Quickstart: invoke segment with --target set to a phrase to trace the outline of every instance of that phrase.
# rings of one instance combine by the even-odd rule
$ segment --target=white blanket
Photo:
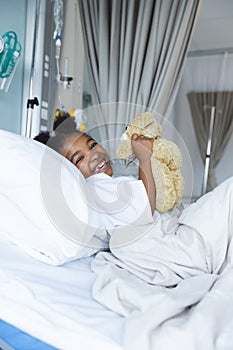
[[[233,215],[233,177],[210,193],[203,197],[196,203],[186,208],[171,232],[165,232],[163,228],[163,222],[161,218],[143,235],[137,240],[128,245],[117,248],[114,243],[114,233],[111,239],[112,253],[99,253],[92,263],[92,268],[97,275],[93,290],[94,298],[116,312],[127,317],[124,338],[124,349],[131,350],[181,350],[227,350],[233,349],[233,339],[231,331],[233,327],[233,305],[232,301],[233,285],[232,253]]]

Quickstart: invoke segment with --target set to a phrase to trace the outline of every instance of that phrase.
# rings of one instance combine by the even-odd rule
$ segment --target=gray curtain
[[[215,92],[191,92],[187,94],[192,116],[193,123],[201,156],[204,164],[205,162],[206,154],[211,112],[211,107],[215,106],[215,114],[213,132],[212,136],[211,151],[209,171],[207,185],[207,191],[212,190],[217,184],[215,173],[216,168],[233,133],[233,91],[217,91]]]
[[[126,102],[140,105],[164,114],[172,104],[176,95],[182,74],[184,62],[197,16],[199,11],[201,0],[95,0],[79,0],[79,4],[87,63],[90,78],[92,99],[94,105],[112,102]],[[128,123],[131,114],[125,116]]]

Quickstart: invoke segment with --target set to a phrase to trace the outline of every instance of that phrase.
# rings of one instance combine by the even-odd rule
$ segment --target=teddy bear
[[[117,158],[123,160],[129,159],[131,164],[136,158],[134,157],[131,145],[131,137],[133,134],[142,135],[154,139],[151,159],[152,171],[156,187],[156,210],[159,212],[167,212],[177,207],[181,202],[184,189],[184,180],[181,172],[182,162],[182,155],[178,146],[173,142],[167,139],[161,137],[162,131],[161,125],[157,122],[152,113],[148,112],[144,112],[136,116],[128,125],[121,139],[121,142],[117,149],[116,154]]]

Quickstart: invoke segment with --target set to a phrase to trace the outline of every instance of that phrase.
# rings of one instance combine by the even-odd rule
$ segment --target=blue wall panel
[[[20,133],[21,129],[22,100],[23,84],[23,69],[25,32],[26,22],[26,8],[27,0],[0,0],[0,35],[2,35],[6,32],[11,30],[17,33],[18,39],[22,46],[22,52],[23,52],[21,57],[11,84],[7,93],[1,90],[0,91],[0,129],[11,131],[16,133]]]

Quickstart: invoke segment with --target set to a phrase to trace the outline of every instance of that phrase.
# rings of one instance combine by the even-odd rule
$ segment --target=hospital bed
[[[191,208],[199,215],[190,217],[197,226],[202,223],[201,216],[215,215],[213,210],[221,196],[229,213],[222,225],[221,239],[214,237],[214,230],[206,231],[210,244],[214,242],[212,256],[207,256],[209,266],[215,258],[221,257],[221,266],[215,273],[210,270],[201,271],[182,279],[177,272],[179,283],[169,285],[169,272],[172,278],[177,276],[169,267],[169,258],[162,264],[156,262],[158,269],[152,267],[153,272],[160,282],[154,284],[146,279],[145,272],[149,270],[145,256],[139,257],[144,265],[138,263],[137,255],[144,249],[151,249],[152,245],[147,243],[147,236],[139,236],[144,246],[136,239],[128,246],[124,246],[118,253],[125,251],[121,258],[108,252],[101,228],[96,225],[96,217],[89,209],[85,200],[85,185],[75,167],[57,153],[34,141],[5,131],[0,131],[0,279],[0,347],[5,350],[9,347],[26,350],[25,339],[31,339],[27,349],[98,350],[177,350],[232,350],[233,308],[232,298],[233,284],[233,254],[232,207],[233,179],[229,179],[222,187],[224,191],[217,190],[213,204],[202,208],[200,204]],[[193,241],[184,236],[185,245],[191,246]],[[185,267],[178,265],[177,270],[186,272]],[[15,343],[11,333],[18,334]],[[132,264],[127,261],[130,257]],[[208,196],[201,201],[208,200]],[[188,216],[182,220],[188,220]]]

